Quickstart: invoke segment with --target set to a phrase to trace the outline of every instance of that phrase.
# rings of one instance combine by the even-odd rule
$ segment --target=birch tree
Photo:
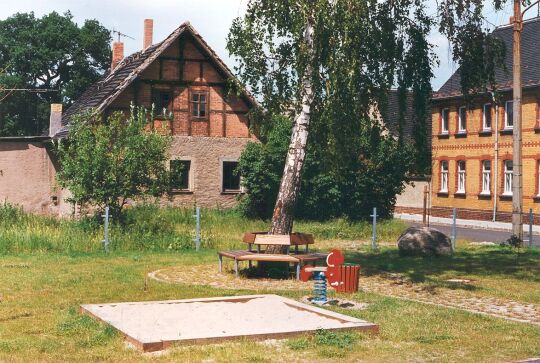
[[[298,196],[310,131],[314,124],[328,122],[317,128],[336,135],[327,142],[339,143],[347,138],[339,137],[348,133],[363,133],[367,135],[379,129],[372,112],[384,104],[388,90],[395,86],[402,92],[412,91],[416,112],[415,119],[419,139],[427,137],[425,123],[431,91],[432,70],[437,61],[428,38],[431,31],[436,28],[448,37],[455,61],[462,66],[462,87],[465,93],[480,91],[494,84],[494,66],[502,61],[504,52],[484,25],[482,12],[484,5],[483,0],[444,0],[439,3],[436,14],[428,16],[426,0],[249,0],[245,15],[235,20],[230,30],[227,47],[230,53],[238,59],[237,73],[259,99],[267,115],[288,114],[294,120],[290,144],[273,215],[270,234],[288,234],[293,230],[294,210]],[[363,152],[361,143],[345,143],[332,149],[341,151],[332,156],[343,163],[355,162],[357,158],[370,157]],[[505,2],[497,0],[493,4],[496,9],[501,9]],[[404,102],[400,109],[404,113]]]

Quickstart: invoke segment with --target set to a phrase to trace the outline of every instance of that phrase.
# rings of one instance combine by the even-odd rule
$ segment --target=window
[[[175,190],[187,191],[191,190],[190,184],[191,160],[170,160],[171,188]]]
[[[459,161],[458,160],[457,165],[458,183],[456,192],[464,194],[465,193],[466,183],[466,166],[465,161]]]
[[[482,162],[482,189],[481,194],[486,195],[490,195],[491,187],[491,163],[489,160],[485,160],[483,161]]]
[[[505,160],[504,163],[504,190],[503,195],[512,195],[513,173],[513,161],[511,160]]]
[[[537,195],[540,196],[540,160],[538,160],[537,163],[537,185]]]
[[[153,101],[155,116],[165,116],[167,111],[169,111],[172,103],[172,94],[170,91],[166,91],[154,90],[153,93]]]
[[[207,93],[198,91],[191,93],[191,109],[192,117],[197,118],[207,118],[208,114],[207,105],[208,105],[207,100]]]
[[[458,118],[459,116],[458,125],[458,132],[464,133],[466,132],[467,116],[467,111],[465,106],[463,106],[459,108],[459,113]]]
[[[513,101],[506,101],[505,106],[505,129],[512,129],[513,127]]]
[[[223,161],[222,166],[222,191],[227,192],[240,192],[241,188],[240,177],[239,173],[237,173],[236,169],[239,163],[235,161]]]
[[[448,161],[441,161],[440,168],[441,166],[440,185],[440,192],[447,193],[448,191]]]
[[[441,134],[448,134],[448,130],[449,114],[449,109],[443,109],[441,112]]]
[[[491,112],[492,108],[491,104],[484,104],[483,109],[483,130],[491,130],[492,126],[492,116]]]

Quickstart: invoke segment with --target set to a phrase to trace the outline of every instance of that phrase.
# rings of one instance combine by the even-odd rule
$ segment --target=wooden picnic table
[[[239,261],[248,261],[250,268],[252,261],[285,262],[294,263],[296,271],[296,278],[299,279],[301,267],[307,263],[313,263],[315,266],[318,261],[326,259],[327,254],[321,253],[309,253],[309,245],[314,244],[313,236],[309,234],[298,233],[294,233],[290,235],[270,235],[265,232],[249,232],[244,235],[243,242],[248,243],[248,250],[218,251],[219,267],[219,271],[222,272],[223,257],[234,259],[235,269],[235,275],[239,276]],[[263,250],[261,250],[261,246],[268,246],[271,245],[287,246],[287,253],[283,254],[275,254],[267,253]],[[305,253],[299,253],[299,247],[305,245]],[[293,255],[289,253],[291,245],[295,247]],[[254,245],[257,251],[252,250]]]

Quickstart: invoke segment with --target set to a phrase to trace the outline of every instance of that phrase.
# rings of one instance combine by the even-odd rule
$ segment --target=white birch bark
[[[272,224],[270,234],[288,234],[292,232],[294,215],[293,214],[301,183],[301,177],[305,159],[306,147],[309,131],[311,105],[313,101],[312,74],[312,63],[314,52],[314,30],[311,17],[308,18],[303,37],[304,44],[308,57],[308,61],[302,76],[302,106],[300,112],[295,116],[293,127],[292,134],[280,187],[273,214]]]

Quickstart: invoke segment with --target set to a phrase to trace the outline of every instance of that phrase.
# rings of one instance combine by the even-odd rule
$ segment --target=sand
[[[226,338],[256,335],[287,335],[291,333],[311,331],[318,329],[335,329],[376,328],[372,323],[304,304],[275,295],[251,295],[238,297],[130,303],[82,305],[82,310],[110,324],[129,337],[143,344],[167,341],[198,340],[211,338],[217,341]]]

